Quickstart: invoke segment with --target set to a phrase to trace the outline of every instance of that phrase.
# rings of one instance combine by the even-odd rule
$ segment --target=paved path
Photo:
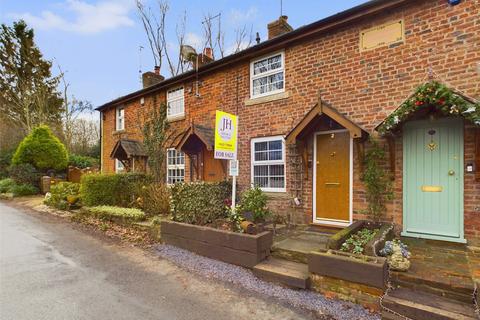
[[[103,319],[163,319],[167,320],[186,319],[311,319],[310,315],[300,313],[278,304],[274,301],[192,275],[164,260],[158,259],[138,248],[124,247],[102,240],[78,230],[72,225],[58,218],[45,215],[27,213],[20,209],[11,208],[0,202],[0,320],[45,319]]]

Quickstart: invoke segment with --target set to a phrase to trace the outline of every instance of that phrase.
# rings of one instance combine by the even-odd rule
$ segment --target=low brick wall
[[[333,250],[327,251],[313,252],[308,255],[308,266],[312,281],[312,289],[329,297],[345,300],[360,304],[372,310],[379,310],[379,298],[383,293],[386,287],[386,281],[388,274],[386,259],[381,257],[357,256]]]
[[[324,295],[328,298],[335,299],[339,299],[362,305],[372,311],[380,311],[379,299],[383,295],[384,291],[374,287],[353,282],[330,277],[311,274],[311,289]]]
[[[162,221],[161,226],[161,238],[164,243],[176,246],[196,253],[203,256],[245,267],[251,268],[268,257],[273,241],[273,236],[271,232],[263,232],[257,235],[251,235],[220,230],[212,228],[187,224],[168,221]]]

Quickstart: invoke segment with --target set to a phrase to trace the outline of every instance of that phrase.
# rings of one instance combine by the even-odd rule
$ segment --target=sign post
[[[236,178],[238,174],[237,146],[238,126],[238,116],[217,110],[216,112],[215,131],[214,159],[221,159],[230,160],[229,167],[229,172],[232,177],[232,211],[235,210],[236,202]]]

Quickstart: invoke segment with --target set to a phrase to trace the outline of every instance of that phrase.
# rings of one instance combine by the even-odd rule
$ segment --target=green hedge
[[[127,208],[112,206],[97,206],[95,207],[91,207],[87,208],[88,213],[98,218],[107,220],[115,222],[121,221],[123,222],[127,222],[142,221],[146,219],[145,213],[139,209],[135,208]]]
[[[78,202],[79,195],[80,185],[79,183],[65,182],[61,182],[51,186],[50,191],[50,195],[44,201],[45,204],[52,207],[62,210],[66,210],[69,209],[70,205],[67,200],[67,196],[74,196]]]
[[[14,180],[10,178],[6,178],[1,180],[0,181],[0,193],[5,193],[10,192],[10,189],[16,184]]]
[[[11,192],[12,193],[14,197],[21,196],[25,196],[38,194],[39,193],[39,189],[34,186],[30,184],[15,184],[10,188],[9,192]]]
[[[83,175],[81,180],[80,195],[83,204],[87,206],[97,206],[102,205],[126,207],[132,207],[137,206],[137,199],[141,194],[141,190],[143,186],[149,184],[152,180],[150,176],[139,173],[126,173],[122,174],[95,174]]]
[[[99,159],[88,156],[85,156],[73,154],[69,154],[69,165],[75,166],[75,167],[83,169],[85,168],[98,167],[99,163]]]
[[[227,209],[226,203],[231,197],[231,182],[224,181],[216,183],[197,182],[193,183],[178,183],[171,187],[172,207],[173,221],[202,225],[215,221],[216,219],[226,217]]]

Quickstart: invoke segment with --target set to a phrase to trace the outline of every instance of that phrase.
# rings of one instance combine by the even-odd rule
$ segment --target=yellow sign
[[[383,25],[374,27],[370,29],[361,31],[360,34],[360,52],[364,51],[377,48],[383,46],[387,46],[396,43],[405,42],[405,37],[404,24],[403,20],[396,20]]]
[[[238,117],[235,115],[220,111],[216,110],[215,135],[215,143],[214,150],[215,148],[214,157],[216,159],[221,159],[236,160],[237,156],[237,145],[238,121]]]

